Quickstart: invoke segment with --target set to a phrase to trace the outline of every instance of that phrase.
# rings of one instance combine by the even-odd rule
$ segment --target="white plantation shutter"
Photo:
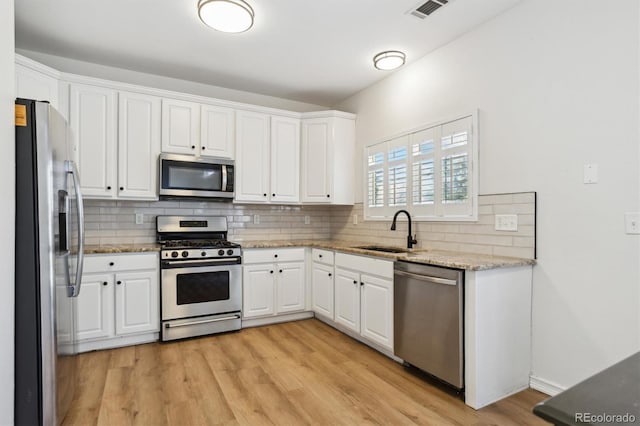
[[[367,148],[367,201],[365,205],[365,219],[388,219],[400,208],[407,208],[416,220],[477,220],[477,143],[474,139],[474,114],[462,118],[431,126]]]

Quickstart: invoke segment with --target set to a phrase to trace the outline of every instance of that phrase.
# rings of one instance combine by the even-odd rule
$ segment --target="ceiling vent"
[[[449,2],[449,0],[429,0],[426,2],[421,4],[414,9],[410,10],[408,13],[412,15],[421,19],[425,19],[425,18],[433,13]]]

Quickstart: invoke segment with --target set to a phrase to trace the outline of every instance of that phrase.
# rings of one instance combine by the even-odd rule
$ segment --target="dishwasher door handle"
[[[426,281],[438,284],[450,285],[454,286],[458,284],[457,280],[436,277],[425,275],[416,274],[399,270],[395,270],[394,273],[401,276],[405,276],[411,278],[418,279],[416,280]]]

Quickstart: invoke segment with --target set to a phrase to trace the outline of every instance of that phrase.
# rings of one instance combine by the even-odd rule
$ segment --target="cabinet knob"
[[[103,286],[107,286],[108,285],[108,281],[107,283],[106,281],[102,283]]]
[[[114,266],[114,262],[110,262],[109,265],[110,266]]]
[[[265,193],[262,195],[265,197],[268,195]]]
[[[280,268],[279,273],[282,273],[284,271],[281,269]]]
[[[274,257],[277,258],[278,258],[278,254],[275,254]]]
[[[272,270],[269,272],[272,274],[275,272]]]
[[[328,276],[331,277],[332,275],[332,273],[329,273]]]
[[[364,282],[360,282],[360,285],[363,286],[364,284]]]
[[[117,281],[117,285],[121,285],[122,283],[122,281]]]
[[[121,187],[119,188],[121,192],[122,191],[124,190],[124,187]]]
[[[195,149],[195,145],[192,145],[191,148],[194,149]]]
[[[205,150],[206,148],[204,146],[200,149]]]
[[[111,190],[112,189],[111,186],[107,186],[107,190]]]
[[[358,282],[354,280],[353,283],[354,284],[358,284]]]
[[[327,198],[330,198],[330,194],[327,194]]]
[[[272,197],[275,197],[277,195],[274,193],[272,193]]]
[[[319,254],[319,258],[322,258],[324,256],[321,254]]]

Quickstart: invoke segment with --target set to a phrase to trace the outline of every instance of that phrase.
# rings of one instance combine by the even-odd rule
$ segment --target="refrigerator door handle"
[[[65,164],[66,172],[72,176],[76,196],[78,229],[78,250],[77,257],[76,278],[74,283],[70,283],[68,292],[70,297],[76,297],[80,294],[82,276],[84,259],[84,210],[83,201],[76,164],[72,161],[66,159]]]
[[[65,190],[58,190],[58,215],[59,235],[58,250],[60,254],[68,254],[70,245],[69,237],[70,239],[69,231],[69,215],[68,217],[69,203],[68,192]]]

